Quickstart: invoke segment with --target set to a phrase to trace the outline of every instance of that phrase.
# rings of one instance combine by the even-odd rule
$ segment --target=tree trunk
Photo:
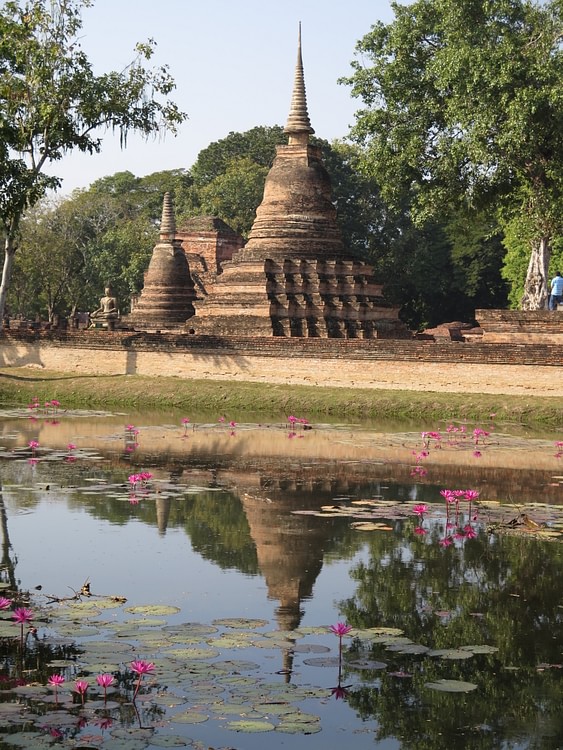
[[[6,298],[11,276],[16,249],[13,237],[8,234],[5,241],[5,252],[4,263],[1,282],[0,285],[0,328],[1,328],[5,313]]]
[[[551,249],[548,237],[542,237],[537,245],[533,246],[526,277],[523,296],[521,302],[521,310],[539,310],[546,309],[548,305],[549,294],[548,289],[548,272],[551,253]]]

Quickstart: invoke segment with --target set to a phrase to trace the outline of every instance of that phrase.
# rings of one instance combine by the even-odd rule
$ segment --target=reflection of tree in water
[[[76,657],[77,649],[70,643],[51,643],[38,637],[34,629],[25,632],[25,648],[21,649],[18,629],[12,618],[12,612],[8,609],[2,613],[4,620],[8,620],[14,628],[12,637],[3,637],[0,641],[0,687],[5,690],[19,684],[24,684],[33,680],[44,683],[52,672],[48,665],[53,659],[70,660]],[[0,582],[2,586],[1,595],[12,600],[12,607],[21,606],[29,606],[29,593],[19,590],[20,582],[16,579],[15,570],[17,563],[17,557],[13,551],[9,537],[8,522],[3,489],[0,484],[0,520],[2,553],[0,565]]]
[[[485,533],[460,548],[441,548],[418,539],[406,540],[384,535],[371,537],[369,564],[358,564],[351,574],[358,584],[355,596],[340,604],[346,620],[357,627],[382,625],[400,627],[411,640],[433,648],[455,648],[463,645],[488,644],[499,648],[498,653],[457,661],[392,653],[375,644],[372,655],[389,663],[386,672],[377,671],[370,685],[352,690],[348,701],[364,719],[376,718],[379,738],[400,737],[404,749],[499,748],[510,738],[530,738],[522,746],[554,750],[563,746],[563,720],[560,709],[563,692],[560,672],[563,617],[561,606],[561,577],[563,573],[563,546],[516,537],[488,537]],[[479,687],[468,695],[437,693],[424,687],[425,683],[442,678],[470,681]],[[396,678],[389,672],[411,672],[412,678]]]
[[[2,554],[0,566],[0,581],[4,584],[8,584],[10,591],[17,592],[17,584],[15,576],[15,567],[17,563],[17,558],[14,553],[13,559],[11,556],[11,545],[9,537],[7,516],[4,501],[4,497],[1,485],[0,488],[0,522],[2,538]]]
[[[259,572],[255,545],[250,537],[249,526],[238,496],[230,492],[217,491],[217,492],[202,492],[187,498],[187,511],[183,525],[191,541],[193,549],[205,559],[210,560],[223,569],[235,568],[243,573],[254,575]]]

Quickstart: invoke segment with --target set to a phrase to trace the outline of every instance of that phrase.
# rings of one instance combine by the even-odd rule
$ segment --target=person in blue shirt
[[[558,308],[558,304],[563,303],[563,278],[559,270],[551,281],[550,288],[549,310],[556,311]]]

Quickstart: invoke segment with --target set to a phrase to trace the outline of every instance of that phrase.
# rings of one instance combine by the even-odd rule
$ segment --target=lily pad
[[[276,729],[275,725],[269,722],[260,720],[250,720],[242,719],[240,720],[232,721],[227,724],[227,729],[238,732],[267,732]]]
[[[43,733],[35,732],[19,732],[8,736],[4,735],[3,740],[8,746],[27,748],[25,749],[33,748],[37,750],[43,750],[43,748],[52,748],[52,738]]]
[[[430,651],[429,647],[418,644],[413,643],[411,644],[393,644],[386,647],[386,650],[402,654],[412,654],[412,655],[428,653]]]
[[[429,650],[427,653],[428,656],[433,656],[445,659],[452,660],[465,659],[470,658],[474,655],[471,651],[459,649],[439,649],[435,650]]]
[[[171,735],[158,735],[151,739],[151,745],[158,747],[170,748],[171,747],[186,747],[192,744],[191,741],[185,739],[179,736]]]
[[[359,531],[394,531],[393,527],[390,526],[384,523],[376,522],[355,522],[351,524],[352,528],[353,528]]]
[[[338,668],[339,664],[339,657],[328,657],[313,657],[304,659],[303,663],[310,666],[323,667],[334,667]]]
[[[283,721],[275,728],[276,732],[291,734],[299,734],[308,735],[320,732],[321,728],[320,722],[313,723],[287,722]]]
[[[170,649],[165,652],[167,656],[177,658],[191,660],[208,659],[217,657],[221,653],[217,650],[212,648],[189,648],[178,648]]]
[[[223,618],[219,619],[212,620],[213,625],[230,628],[253,629],[267,626],[270,622],[266,620],[245,618]]]
[[[489,654],[498,652],[499,648],[484,644],[482,645],[473,645],[461,646],[459,650],[465,650],[469,651],[474,654]]]
[[[323,645],[317,644],[297,644],[291,647],[294,653],[325,653],[330,651],[330,648]]]
[[[477,685],[473,683],[457,680],[441,679],[434,682],[425,683],[425,687],[434,690],[445,692],[461,693],[470,692],[476,689]]]
[[[178,607],[169,605],[139,605],[125,608],[125,611],[134,614],[139,614],[153,616],[160,616],[176,614],[181,611]]]
[[[173,723],[192,724],[196,724],[206,722],[209,718],[208,714],[192,710],[188,710],[186,711],[175,715],[169,718]]]

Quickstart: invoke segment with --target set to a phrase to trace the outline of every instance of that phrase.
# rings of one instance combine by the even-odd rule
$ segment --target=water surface
[[[34,610],[39,640],[27,639],[23,660],[16,650],[18,627],[5,613],[0,747],[50,747],[149,748],[179,746],[248,748],[263,747],[323,748],[336,740],[355,750],[366,748],[555,748],[563,746],[560,712],[562,628],[560,514],[563,474],[557,434],[528,434],[495,424],[479,426],[489,434],[476,444],[471,424],[464,433],[439,426],[340,425],[234,424],[227,414],[181,425],[181,416],[34,412],[6,412],[0,424],[3,530],[2,578],[6,594]],[[462,504],[459,517],[445,515],[444,488],[478,490],[482,506]],[[500,528],[524,511],[554,536]],[[113,673],[118,689],[106,706],[94,686],[97,673]],[[134,704],[131,660],[154,662]],[[77,677],[91,684],[85,705],[67,702]],[[44,686],[54,672],[66,677],[58,703]],[[339,622],[350,624],[339,665],[339,640],[328,627]],[[87,581],[94,595],[69,602],[54,601],[74,596]],[[368,532],[357,526],[366,512],[379,527]],[[421,432],[439,428],[441,440],[422,441]],[[149,471],[150,480],[133,484],[128,477]],[[429,506],[422,519],[413,513],[415,503]],[[60,663],[60,640],[71,650]],[[109,606],[108,596],[127,599]]]

